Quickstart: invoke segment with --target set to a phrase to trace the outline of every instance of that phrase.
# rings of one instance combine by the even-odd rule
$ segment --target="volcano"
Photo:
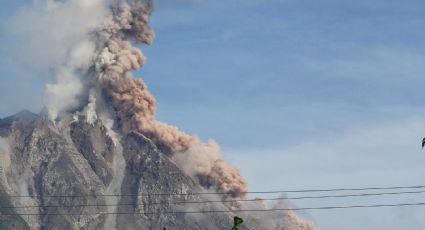
[[[142,46],[152,44],[155,35],[149,23],[153,7],[153,0],[40,0],[19,14],[29,16],[23,21],[32,30],[25,30],[27,40],[37,40],[48,47],[41,52],[52,58],[45,67],[52,80],[46,85],[44,109],[38,114],[25,111],[0,120],[1,193],[0,210],[5,223],[16,225],[12,229],[224,229],[231,229],[236,213],[244,218],[243,229],[283,229],[288,230],[315,229],[310,222],[301,220],[291,212],[280,211],[269,215],[265,213],[266,206],[260,199],[247,202],[248,192],[247,182],[236,167],[225,160],[217,143],[212,140],[205,142],[196,136],[187,134],[176,127],[156,120],[156,100],[141,77],[133,77],[133,73],[141,69],[145,63]],[[242,213],[244,209],[255,209],[258,213]]]
[[[200,184],[184,173],[167,154],[162,153],[152,141],[139,132],[131,132],[124,136],[120,137],[99,119],[89,122],[85,116],[78,115],[71,116],[55,125],[44,111],[38,115],[28,111],[24,111],[15,115],[0,120],[0,139],[2,144],[0,149],[1,165],[1,189],[0,210],[2,218],[1,222],[6,229],[162,229],[229,229],[233,226],[234,208],[230,202],[218,202],[210,203],[205,201],[224,199],[222,195],[209,194]],[[281,216],[282,227],[272,228],[263,224],[261,220],[249,217],[242,229],[314,229],[313,225],[287,213]]]

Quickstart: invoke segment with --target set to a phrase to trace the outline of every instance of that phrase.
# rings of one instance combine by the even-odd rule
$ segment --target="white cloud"
[[[293,146],[283,146],[279,148],[249,150],[245,149],[233,150],[225,150],[226,156],[232,156],[231,161],[240,168],[243,175],[247,177],[251,191],[278,190],[347,187],[378,187],[419,185],[423,184],[423,175],[425,175],[425,153],[421,148],[421,141],[425,133],[425,122],[422,117],[414,117],[377,122],[349,128],[342,132],[303,139]],[[366,230],[379,229],[423,229],[425,222],[414,214],[425,211],[424,207],[414,207],[412,208],[401,208],[336,211],[308,212],[314,219],[318,220],[320,229],[362,229]],[[420,195],[376,197],[361,199],[337,199],[321,201],[313,200],[304,200],[295,202],[299,207],[383,203],[404,203],[425,202],[425,195]],[[289,194],[289,196],[295,196],[300,194]]]

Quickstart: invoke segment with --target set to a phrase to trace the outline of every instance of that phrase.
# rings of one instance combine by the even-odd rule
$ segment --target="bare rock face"
[[[126,136],[121,137],[103,125],[101,119],[89,124],[82,115],[56,125],[44,115],[36,115],[29,112],[23,112],[11,117],[0,120],[0,135],[3,145],[0,149],[2,164],[2,177],[0,185],[0,201],[2,218],[0,229],[152,229],[231,229],[233,221],[232,213],[186,213],[211,210],[230,210],[225,204],[197,203],[183,203],[202,201],[208,199],[196,193],[202,192],[201,187],[178,168],[166,155],[161,153],[151,141],[139,133],[133,132]],[[191,195],[177,195],[182,193]]]
[[[167,155],[162,153],[152,141],[138,132],[131,132],[125,136],[121,136],[99,119],[95,120],[79,115],[73,115],[60,121],[53,122],[43,113],[36,115],[26,110],[11,117],[0,119],[0,229],[27,230],[85,229],[128,230],[188,229],[192,230],[211,229],[232,229],[234,214],[229,204],[224,202],[204,202],[213,200],[220,201],[222,196],[199,194],[205,192],[199,184],[183,173]],[[250,213],[239,213],[246,221],[241,229],[282,230],[316,230],[315,226],[310,222],[299,219],[293,212],[271,213],[262,212]],[[258,204],[250,204],[244,208],[259,209],[266,208]]]

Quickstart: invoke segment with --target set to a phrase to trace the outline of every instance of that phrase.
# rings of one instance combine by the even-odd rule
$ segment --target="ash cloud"
[[[145,63],[145,58],[139,48],[133,46],[134,42],[145,44],[152,44],[155,34],[148,24],[153,2],[148,0],[139,1],[135,0],[98,0],[89,4],[81,0],[71,0],[67,1],[47,1],[38,4],[36,10],[27,10],[30,15],[26,17],[34,26],[35,30],[30,30],[27,25],[21,30],[32,38],[31,46],[41,47],[34,43],[52,44],[48,50],[55,50],[47,55],[55,74],[54,83],[46,85],[45,98],[45,104],[52,120],[60,119],[62,113],[85,110],[91,121],[96,114],[110,113],[120,131],[124,134],[134,131],[138,131],[151,139],[165,152],[171,156],[175,156],[179,165],[187,171],[192,168],[190,175],[197,179],[205,188],[214,188],[221,192],[231,193],[235,197],[244,197],[246,190],[246,182],[237,169],[226,162],[211,143],[203,143],[199,138],[186,134],[175,127],[155,120],[156,102],[143,80],[133,77],[130,71],[139,70]],[[38,25],[47,24],[47,32],[37,30]],[[182,155],[187,156],[185,161],[180,160]],[[67,26],[80,28],[67,30]],[[96,17],[92,18],[91,11],[95,12]],[[31,33],[40,31],[42,35]],[[81,22],[88,20],[87,25]],[[45,6],[43,11],[40,5]],[[203,154],[207,157],[198,157]]]
[[[176,127],[156,120],[156,100],[142,79],[134,78],[131,72],[142,68],[146,60],[140,49],[134,46],[135,43],[152,44],[155,35],[148,23],[153,7],[153,0],[69,0],[63,1],[41,0],[35,2],[33,6],[22,10],[15,18],[12,24],[13,32],[24,36],[27,41],[21,50],[26,54],[22,61],[25,65],[39,73],[51,76],[51,82],[45,86],[44,103],[52,120],[60,120],[65,113],[82,112],[86,114],[90,123],[96,118],[110,117],[115,127],[124,135],[132,131],[138,131],[152,140],[163,151],[173,157],[179,165],[206,188],[232,194],[233,197],[244,197],[247,190],[245,180],[236,168],[225,161],[217,150],[216,145],[211,142],[204,143],[197,137],[184,133]]]
[[[246,198],[247,184],[237,168],[228,163],[220,154],[218,145],[214,141],[203,142],[197,137],[184,133],[176,127],[156,120],[156,101],[143,80],[132,76],[132,71],[139,70],[145,63],[145,58],[139,48],[135,47],[133,43],[152,44],[155,35],[148,23],[153,7],[153,0],[73,0],[61,1],[45,0],[35,2],[35,7],[24,10],[14,23],[18,32],[27,36],[29,40],[27,51],[29,60],[34,60],[34,65],[42,72],[53,73],[53,83],[47,84],[45,92],[45,104],[51,120],[60,120],[62,115],[71,112],[85,112],[91,122],[98,117],[108,117],[107,123],[114,124],[114,128],[124,135],[132,131],[137,131],[149,138],[164,152],[168,154],[181,169],[198,181],[205,188],[229,194],[230,198]]]

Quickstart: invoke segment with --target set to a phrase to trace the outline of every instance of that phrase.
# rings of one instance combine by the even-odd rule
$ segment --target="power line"
[[[24,213],[2,214],[0,215],[7,216],[70,216],[77,216],[100,215],[143,215],[166,214],[196,214],[219,213],[229,213],[252,212],[262,212],[285,211],[290,211],[313,210],[322,210],[343,209],[366,208],[396,207],[421,206],[425,205],[425,201],[421,203],[412,203],[390,204],[362,205],[340,206],[311,207],[301,208],[285,208],[263,209],[254,209],[232,210],[218,210],[196,211],[177,211],[155,212],[102,212],[90,214],[86,213],[47,213],[43,214],[33,213]]]
[[[227,192],[229,193],[219,192],[200,192],[196,193],[171,193],[133,194],[102,194],[80,195],[46,195],[40,196],[18,195],[1,195],[0,197],[23,198],[56,198],[71,197],[75,198],[82,197],[135,197],[158,196],[179,196],[202,195],[232,195],[235,193]],[[416,186],[405,186],[383,187],[377,187],[355,188],[343,188],[321,189],[316,189],[294,190],[267,191],[242,192],[240,193],[245,194],[265,194],[288,193],[298,193],[321,192],[325,192],[348,191],[356,191],[379,190],[385,190],[408,189],[416,189],[425,188],[425,185],[418,185]]]
[[[266,201],[289,200],[314,199],[337,198],[357,197],[378,196],[391,195],[414,194],[418,194],[425,193],[425,189],[420,191],[410,191],[396,192],[374,193],[351,194],[339,195],[334,195],[312,196],[288,197],[275,198],[255,199],[245,199],[227,200],[221,201],[223,200],[197,201],[184,201],[170,202],[148,203],[148,205],[178,204],[192,204],[215,203],[221,203],[244,202],[254,202],[259,200]],[[128,203],[126,204],[98,204],[62,205],[47,205],[43,206],[39,205],[29,206],[14,206],[0,207],[0,208],[9,209],[37,208],[44,208],[77,207],[99,207],[122,206],[133,206],[138,204],[136,203]]]

